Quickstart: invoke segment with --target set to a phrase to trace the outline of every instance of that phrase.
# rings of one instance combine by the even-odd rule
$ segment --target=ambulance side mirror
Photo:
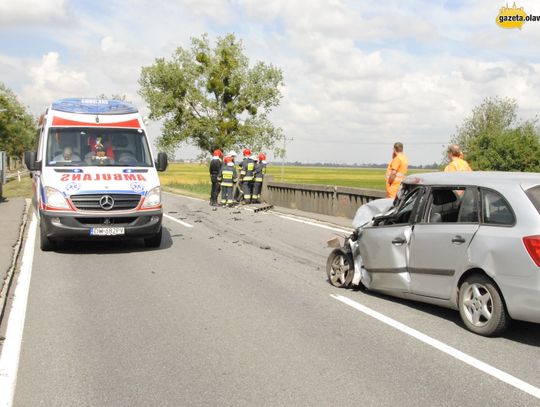
[[[156,164],[155,164],[157,171],[164,171],[167,169],[168,165],[168,158],[166,153],[161,152],[159,153],[158,154]]]
[[[26,151],[24,154],[24,161],[27,168],[31,171],[36,171],[41,170],[41,162],[36,161],[37,155],[38,154],[34,151]]]

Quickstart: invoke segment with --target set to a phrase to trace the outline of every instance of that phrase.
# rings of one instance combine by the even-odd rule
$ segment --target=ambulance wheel
[[[145,238],[144,241],[146,247],[153,248],[160,247],[162,239],[162,229],[160,229],[158,233],[154,236],[150,238]]]
[[[47,237],[47,230],[45,225],[44,222],[41,222],[40,227],[40,247],[42,251],[51,251],[55,249],[56,247],[56,242]]]
[[[334,286],[340,288],[345,288],[351,285],[354,274],[354,264],[350,255],[337,248],[328,256],[326,269],[329,282]]]

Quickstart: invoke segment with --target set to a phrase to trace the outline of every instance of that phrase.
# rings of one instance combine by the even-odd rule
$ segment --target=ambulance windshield
[[[152,162],[148,145],[144,131],[140,129],[83,128],[51,128],[48,135],[46,160],[48,166],[131,166],[152,167]]]

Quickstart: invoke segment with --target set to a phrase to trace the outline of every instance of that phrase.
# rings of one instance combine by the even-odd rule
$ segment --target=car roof
[[[521,185],[525,189],[538,185],[540,185],[540,173],[514,172],[501,172],[493,171],[489,172],[477,171],[471,172],[450,172],[452,173],[438,172],[422,173],[411,175],[405,178],[403,182],[406,184],[431,185],[450,186],[456,185],[465,186],[482,186],[496,189],[497,187]]]

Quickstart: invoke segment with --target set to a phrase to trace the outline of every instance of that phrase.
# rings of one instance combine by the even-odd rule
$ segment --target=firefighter
[[[220,190],[220,185],[218,179],[219,173],[222,166],[222,162],[221,160],[223,153],[218,149],[214,151],[213,156],[210,162],[209,171],[210,175],[211,185],[210,206],[217,206],[219,202],[217,202]]]
[[[472,170],[468,163],[463,158],[463,154],[458,144],[454,144],[449,146],[447,152],[450,163],[445,167],[444,172],[468,172]]]
[[[242,161],[236,163],[238,173],[240,174],[238,183],[236,188],[235,189],[234,199],[239,203],[244,200],[243,199],[243,190],[242,169],[244,162],[248,159],[251,154],[251,150],[247,148],[243,150],[243,157]]]
[[[261,193],[264,177],[266,173],[266,167],[267,165],[266,160],[266,156],[263,152],[258,155],[258,161],[255,166],[254,177],[254,183],[252,199],[253,199],[254,203],[261,203]]]
[[[386,198],[395,198],[399,190],[402,181],[406,176],[408,168],[408,159],[403,152],[403,144],[399,142],[394,143],[392,159],[387,168],[386,177]]]
[[[251,153],[249,149],[245,149],[244,152],[244,159],[242,163],[242,168],[240,174],[242,184],[243,198],[242,204],[252,203],[252,196],[254,180],[254,173],[257,156],[249,156],[251,155],[246,156],[246,152]]]
[[[224,162],[221,168],[218,176],[218,180],[221,185],[221,194],[222,192],[221,202],[222,206],[232,206],[234,202],[233,197],[233,189],[234,185],[237,181],[237,174],[235,166],[231,156],[227,156],[224,158]]]

